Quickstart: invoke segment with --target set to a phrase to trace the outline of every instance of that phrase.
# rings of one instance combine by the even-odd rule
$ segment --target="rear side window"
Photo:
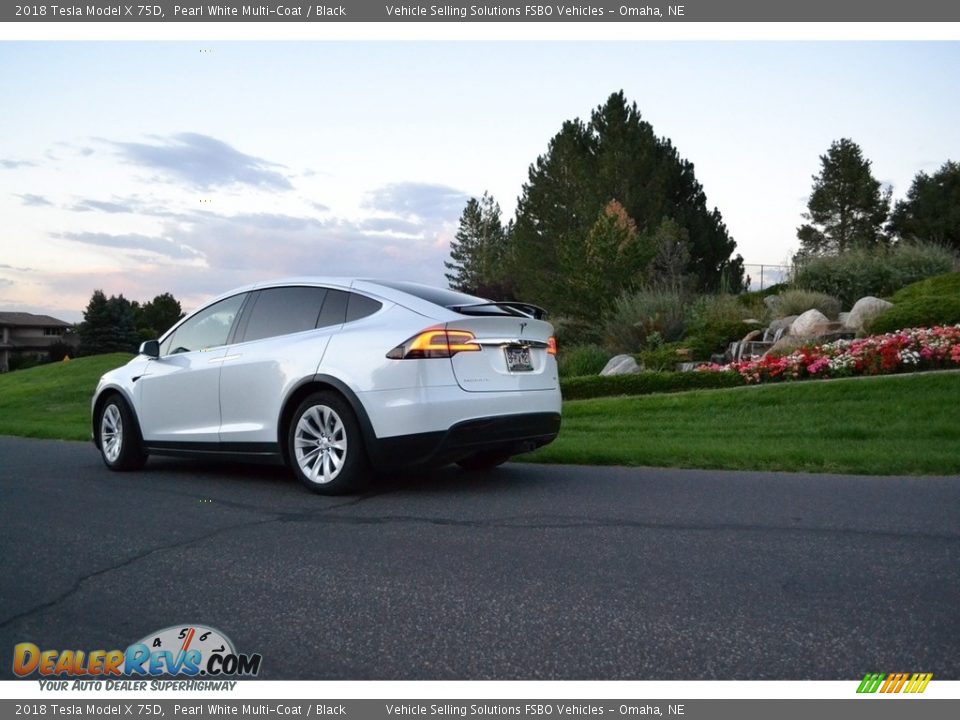
[[[351,322],[368,316],[378,311],[383,306],[380,302],[359,294],[350,292],[346,315],[346,322]]]
[[[315,328],[327,292],[324,288],[310,287],[285,287],[261,290],[250,312],[243,337],[244,342],[299,332]]]
[[[343,291],[331,289],[327,291],[326,297],[323,306],[317,326],[321,328],[342,324],[345,320],[348,301],[349,293]]]

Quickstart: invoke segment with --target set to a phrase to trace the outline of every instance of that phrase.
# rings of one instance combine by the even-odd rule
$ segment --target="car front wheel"
[[[338,394],[331,392],[317,392],[306,398],[294,413],[288,433],[288,451],[292,468],[300,482],[313,492],[330,495],[358,492],[367,484],[370,476],[358,421],[348,403]]]
[[[127,403],[117,395],[113,395],[103,402],[99,411],[97,422],[101,455],[106,466],[112,471],[127,471],[141,469],[149,456],[143,449],[134,417]]]

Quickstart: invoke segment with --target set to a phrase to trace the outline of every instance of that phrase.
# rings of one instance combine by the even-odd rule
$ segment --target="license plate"
[[[523,347],[507,347],[505,350],[507,368],[509,372],[521,372],[532,371],[533,369],[529,348]]]

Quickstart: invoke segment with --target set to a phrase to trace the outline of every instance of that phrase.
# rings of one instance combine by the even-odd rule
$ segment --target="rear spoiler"
[[[510,301],[491,301],[489,302],[477,303],[466,305],[449,306],[449,309],[468,315],[473,314],[477,315],[485,313],[469,312],[472,310],[478,310],[482,311],[483,308],[492,307],[499,308],[508,312],[508,314],[520,317],[527,317],[538,320],[544,320],[547,316],[547,312],[542,308],[533,304]]]

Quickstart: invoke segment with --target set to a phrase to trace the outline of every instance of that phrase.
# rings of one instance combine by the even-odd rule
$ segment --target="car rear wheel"
[[[139,470],[145,464],[148,454],[144,451],[137,426],[132,412],[126,402],[118,395],[112,395],[100,405],[97,422],[99,445],[103,461],[110,470],[117,471]]]
[[[470,456],[457,462],[459,466],[466,470],[475,471],[483,471],[490,470],[508,461],[512,455],[509,451],[483,451]]]
[[[312,394],[299,405],[292,418],[288,434],[288,450],[291,466],[299,481],[313,492],[330,495],[349,493],[361,490],[369,480],[369,471],[359,425],[349,404],[339,394],[326,391]]]

